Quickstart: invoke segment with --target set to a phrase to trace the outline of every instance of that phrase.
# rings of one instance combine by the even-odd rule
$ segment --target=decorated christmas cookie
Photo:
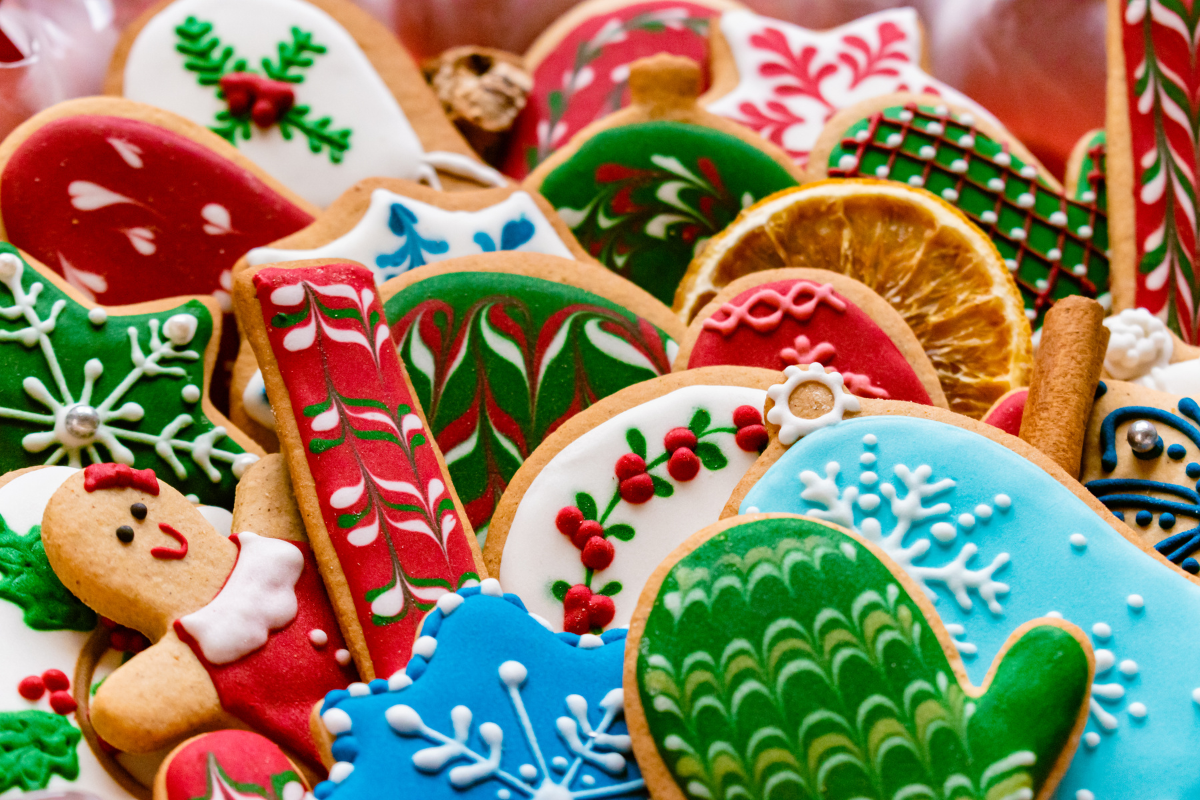
[[[1158,318],[1145,309],[1125,309],[1103,321],[1111,334],[1104,359],[1104,374],[1107,378],[1134,383],[1150,388],[1175,394],[1200,395],[1200,348],[1185,343]]]
[[[514,473],[546,437],[580,411],[621,389],[670,372],[682,326],[670,310],[633,285],[601,269],[546,255],[497,253],[412,271],[381,288],[392,335],[451,473],[454,485],[478,534],[484,534],[495,507]]]
[[[169,112],[118,98],[91,98],[64,102],[33,117],[0,144],[0,223],[4,238],[58,272],[85,297],[106,304],[138,303],[183,294],[215,294],[228,311],[232,266],[245,251],[292,233],[310,223],[316,208],[289,191],[215,134]]]
[[[214,530],[181,494],[157,480],[153,472],[116,464],[97,464],[69,477],[51,498],[43,518],[42,537],[53,571],[99,614],[145,634],[156,643],[107,676],[91,700],[90,719],[99,737],[120,749],[136,753],[156,750],[195,730],[238,720],[270,736],[313,765],[318,762],[308,723],[312,707],[328,691],[346,686],[355,674],[303,530],[288,529],[283,539],[246,530],[234,519],[234,534],[227,539]]]
[[[997,652],[983,681],[969,679],[949,633],[918,586],[879,547],[834,526],[801,517],[777,514],[735,517],[698,532],[658,567],[641,597],[626,652],[627,706],[635,752],[654,798],[704,798],[735,795],[749,798],[980,797],[1049,798],[1070,760],[1085,723],[1093,666],[1087,635],[1069,623],[1047,618],[1019,626]]]
[[[326,206],[357,181],[376,175],[421,180],[439,188],[438,170],[478,183],[503,186],[503,176],[479,162],[444,115],[437,100],[400,44],[365,12],[345,0],[168,0],[154,8],[126,30],[109,67],[106,92],[164,108],[212,130],[293,191],[316,205]]]
[[[572,8],[538,37],[525,54],[525,67],[534,77],[534,87],[515,125],[504,171],[515,178],[523,177],[582,128],[629,103],[629,65],[637,59],[660,53],[682,56],[705,65],[708,61],[708,35],[711,19],[722,11],[740,8],[740,4],[726,0],[590,0]]]
[[[676,371],[715,365],[753,366],[778,371],[791,364],[818,363],[838,370],[853,394],[857,396],[901,400],[947,407],[934,367],[911,330],[889,303],[860,282],[826,270],[786,269],[753,273],[726,286],[695,316],[683,339],[675,365]]]
[[[9,379],[0,382],[0,469],[9,470],[38,464],[78,466],[109,461],[157,471],[198,502],[229,506],[238,479],[263,451],[214,409],[208,398],[208,380],[215,360],[221,321],[216,301],[209,298],[180,298],[107,309],[93,305],[35,260],[22,258],[12,246],[0,243],[0,361]]]
[[[494,515],[484,556],[489,572],[520,593],[532,612],[547,619],[555,629],[579,634],[628,625],[641,587],[655,565],[694,532],[717,519],[730,494],[758,456],[767,439],[762,417],[766,389],[779,378],[774,371],[731,367],[711,367],[662,377],[629,387],[573,417],[537,448],[514,477]]]
[[[981,421],[999,429],[1013,436],[1019,435],[1022,417],[1028,396],[1028,388],[1022,387],[1006,393],[998,399],[983,417]]]
[[[825,386],[793,379],[770,390],[766,419],[774,439],[734,496],[726,513],[780,512],[804,514],[850,529],[895,562],[929,599],[960,653],[969,679],[979,685],[1015,631],[1032,620],[1052,615],[1073,623],[1089,633],[1095,652],[1095,676],[1083,741],[1059,787],[1058,797],[1180,798],[1200,790],[1200,767],[1180,767],[1180,758],[1199,743],[1192,689],[1200,686],[1200,640],[1186,632],[1200,609],[1200,584],[1156,553],[1039,450],[992,427],[934,408],[861,398],[855,418],[831,375],[814,376]],[[1044,665],[1022,672],[1025,681],[1042,674]],[[1044,717],[1030,712],[1026,724]]]
[[[698,65],[684,58],[662,55],[634,62],[629,77],[633,105],[585,128],[526,178],[524,185],[543,194],[573,231],[582,246],[608,268],[633,281],[665,303],[670,303],[689,262],[707,241],[736,218],[740,211],[763,197],[796,184],[798,173],[782,151],[739,125],[704,112],[695,103],[701,75]]]
[[[350,651],[365,679],[392,674],[408,661],[422,620],[439,597],[481,577],[478,549],[442,458],[391,340],[372,272],[361,265],[316,260],[240,270],[235,277],[235,302],[241,327],[253,346],[273,409],[296,496]]]
[[[255,733],[239,730],[221,730],[192,738],[175,748],[166,759],[155,780],[154,800],[234,800],[238,798],[261,798],[265,800],[301,800],[308,787],[298,769],[273,741]]]
[[[1188,344],[1200,342],[1200,280],[1197,276],[1197,228],[1195,220],[1195,197],[1200,186],[1196,170],[1199,132],[1194,120],[1198,105],[1194,88],[1200,80],[1197,37],[1198,16],[1188,3],[1148,3],[1143,0],[1108,0],[1108,82],[1106,126],[1112,165],[1111,176],[1114,309],[1145,308],[1162,319]]]
[[[553,633],[512,594],[502,594],[498,581],[486,580],[481,586],[442,596],[426,620],[414,655],[406,670],[385,681],[381,679],[329,694],[323,707],[322,723],[334,736],[329,780],[314,787],[316,800],[371,800],[385,787],[401,796],[438,800],[490,800],[494,798],[554,798],[558,800],[647,797],[625,724],[622,676],[626,631],[609,631],[600,636]]]
[[[938,95],[951,102],[971,108],[979,117],[995,121],[990,113],[959,92],[924,72],[924,46],[920,22],[914,8],[884,10],[827,31],[815,31],[743,10],[725,12],[714,27],[712,49],[712,87],[702,101],[710,112],[739,122],[781,147],[803,167],[824,125],[836,111],[869,98],[904,91]]]
[[[1027,315],[1036,331],[1053,302],[1068,295],[1084,295],[1111,306],[1108,290],[1109,279],[1107,193],[1105,187],[1105,140],[1103,130],[1086,136],[1067,182],[1075,188],[1069,192],[1010,135],[967,107],[941,103],[940,98],[892,95],[863,102],[839,113],[830,121],[814,147],[808,173],[814,177],[878,177],[923,187],[959,208],[994,241],[1023,295]]]

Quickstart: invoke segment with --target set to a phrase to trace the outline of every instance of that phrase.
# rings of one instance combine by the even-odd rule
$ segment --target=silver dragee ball
[[[1152,451],[1156,447],[1159,437],[1155,425],[1148,420],[1138,420],[1131,424],[1127,431],[1127,441],[1134,452],[1144,454]]]
[[[98,411],[91,406],[79,404],[74,406],[67,411],[64,420],[64,428],[70,435],[79,439],[86,439],[94,435],[100,424],[100,416]]]

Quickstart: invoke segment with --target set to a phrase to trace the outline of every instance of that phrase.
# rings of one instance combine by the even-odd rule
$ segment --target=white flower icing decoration
[[[859,399],[845,391],[843,378],[838,372],[827,369],[819,363],[813,363],[804,368],[793,365],[784,370],[785,382],[771,386],[766,393],[775,405],[766,414],[767,421],[779,426],[778,440],[787,447],[803,437],[819,429],[842,420],[846,411],[855,412],[860,410]],[[831,409],[818,417],[810,419],[798,417],[791,411],[789,402],[792,394],[801,384],[814,382],[820,383],[829,389],[833,397],[833,405]]]

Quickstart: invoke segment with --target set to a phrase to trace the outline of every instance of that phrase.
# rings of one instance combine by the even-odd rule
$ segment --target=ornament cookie
[[[628,625],[639,591],[655,565],[690,535],[718,519],[728,496],[757,458],[767,439],[761,412],[768,388],[779,378],[776,372],[751,368],[710,367],[649,380],[618,392],[572,418],[539,446],[512,479],[493,517],[484,556],[489,572],[518,591],[531,611],[547,619],[554,629],[580,634]]]
[[[582,246],[608,268],[633,281],[665,303],[670,303],[687,265],[708,240],[732,222],[741,210],[778,190],[796,186],[798,172],[782,151],[743,127],[703,111],[695,103],[701,75],[699,66],[685,58],[660,55],[634,62],[629,69],[633,105],[586,127],[528,176],[522,185],[545,196],[572,230]]]
[[[973,686],[947,631],[918,587],[877,547],[839,528],[808,518],[775,514],[738,517],[708,527],[684,543],[656,570],[641,597],[627,647],[625,676],[630,731],[639,762],[654,798],[706,798],[736,793],[747,798],[836,798],[940,796],[935,786],[959,796],[1049,798],[1070,760],[1084,726],[1093,671],[1091,648],[1083,631],[1061,620],[1043,619],[1020,626],[1004,644],[978,688]]]
[[[1179,754],[1190,751],[1198,737],[1191,688],[1200,686],[1200,641],[1184,632],[1200,609],[1200,584],[1164,560],[1051,460],[1029,444],[992,427],[939,409],[861,398],[858,416],[838,412],[820,387],[798,384],[771,390],[766,419],[774,438],[775,422],[786,423],[730,501],[725,513],[780,512],[808,515],[849,529],[897,563],[929,598],[963,658],[967,677],[979,684],[1013,632],[1031,620],[1060,615],[1089,633],[1095,650],[1096,675],[1083,742],[1061,782],[1058,796],[1180,797],[1200,789],[1200,767],[1179,768]],[[784,434],[803,423],[809,431],[788,446]]]
[[[622,682],[625,630],[609,631],[600,636],[551,633],[513,594],[503,594],[496,580],[485,580],[482,586],[444,595],[426,619],[418,648],[404,673],[330,694],[323,707],[322,722],[337,737],[332,744],[333,765],[329,779],[313,789],[317,800],[365,800],[379,796],[380,787],[389,787],[403,795],[438,800],[508,797],[583,800],[587,798],[647,798],[625,724]]]
[[[221,730],[192,738],[175,748],[166,758],[155,779],[153,800],[221,800],[231,798],[261,797],[265,800],[301,800],[308,787],[303,775],[274,742],[256,733],[239,730]]]
[[[446,117],[415,64],[391,34],[365,12],[345,0],[165,0],[126,29],[111,62],[104,91],[160,107],[212,130],[293,191],[318,206],[328,205],[353,184],[368,177],[382,176],[421,180],[440,189],[438,170],[476,184],[505,185],[503,176],[478,161]]]
[[[1066,296],[1079,295],[1099,300],[1109,308],[1109,234],[1105,172],[1105,139],[1103,130],[1085,135],[1066,181],[1073,187],[1069,192],[1013,137],[973,111],[932,97],[892,95],[863,102],[836,114],[817,140],[807,172],[813,177],[879,177],[925,188],[955,206],[993,240],[1022,293],[1028,318],[1036,331],[1053,302]]]
[[[709,112],[737,121],[784,149],[802,167],[827,120],[838,110],[872,97],[906,91],[937,95],[950,102],[970,108],[978,116],[1000,125],[990,113],[961,93],[930,76],[922,67],[926,61],[924,38],[917,12],[909,7],[880,11],[831,30],[816,31],[744,10],[723,12],[712,31],[712,87],[701,100]]]
[[[450,476],[477,533],[484,535],[495,507],[513,474],[545,438],[575,415],[605,397],[626,387],[670,372],[682,326],[670,310],[633,285],[596,266],[540,254],[494,253],[415,270],[380,287],[392,336],[450,470]]]
[[[733,281],[748,274],[787,267],[821,269],[844,274],[863,283],[888,301],[908,324],[932,362],[951,410],[978,418],[1006,391],[1027,384],[1032,358],[1031,332],[1019,291],[994,244],[956,208],[926,190],[877,179],[829,179],[781,192],[745,210],[734,223],[715,237],[691,264],[676,294],[674,311],[691,321],[716,294]]]
[[[727,0],[589,0],[570,9],[539,36],[524,54],[524,65],[534,78],[534,86],[514,127],[503,172],[515,178],[522,178],[584,127],[629,103],[629,66],[634,60],[659,53],[681,56],[706,65],[708,61],[708,34],[711,22],[721,12],[742,7],[738,3]]]
[[[241,327],[253,346],[278,424],[278,433],[307,531],[349,648],[364,679],[390,675],[407,664],[423,617],[441,596],[481,577],[478,547],[392,341],[372,273],[364,266],[333,261],[312,260],[239,270],[235,277],[235,302]]]
[[[309,224],[317,209],[264,173],[222,138],[174,114],[127,100],[106,97],[66,101],[35,115],[0,143],[0,230],[4,238],[58,272],[86,298],[105,304],[136,303],[184,294],[214,294],[228,312],[232,266],[248,250],[294,232]]]
[[[312,553],[301,531],[288,530],[289,538],[276,538],[244,529],[235,518],[229,539],[218,533],[180,492],[157,480],[153,472],[116,464],[96,464],[68,478],[49,501],[43,518],[42,537],[51,566],[88,606],[104,616],[143,633],[156,643],[110,674],[92,696],[90,719],[101,739],[130,752],[149,752],[166,746],[193,731],[237,720],[276,739],[314,766],[318,758],[307,724],[312,707],[326,692],[345,686],[355,677]]]
[[[790,365],[817,363],[837,369],[855,395],[866,397],[901,400],[946,407],[946,401],[933,366],[917,339],[898,312],[864,284],[836,273],[809,269],[781,269],[750,274],[727,285],[696,315],[684,336],[675,365],[676,371],[721,364],[781,370]]]
[[[41,264],[21,256],[14,247],[0,243],[0,317],[0,364],[12,378],[0,383],[0,469],[9,470],[39,464],[76,466],[111,461],[160,472],[183,492],[204,503],[229,506],[241,473],[263,453],[258,446],[215,410],[208,397],[208,383],[217,352],[221,321],[216,301],[210,298],[176,298],[126,307],[104,308],[91,304]]]

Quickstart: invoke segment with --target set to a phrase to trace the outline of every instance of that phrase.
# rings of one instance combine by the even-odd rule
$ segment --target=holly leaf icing
[[[34,629],[43,631],[60,630],[91,631],[96,627],[97,615],[68,591],[51,568],[44,550],[39,525],[23,535],[16,533],[0,517],[0,597],[22,607],[25,624]]]
[[[73,781],[79,776],[79,763],[76,749],[81,739],[81,733],[65,716],[37,710],[16,712],[0,712],[0,792],[16,789],[32,791],[46,788],[54,775]]]

